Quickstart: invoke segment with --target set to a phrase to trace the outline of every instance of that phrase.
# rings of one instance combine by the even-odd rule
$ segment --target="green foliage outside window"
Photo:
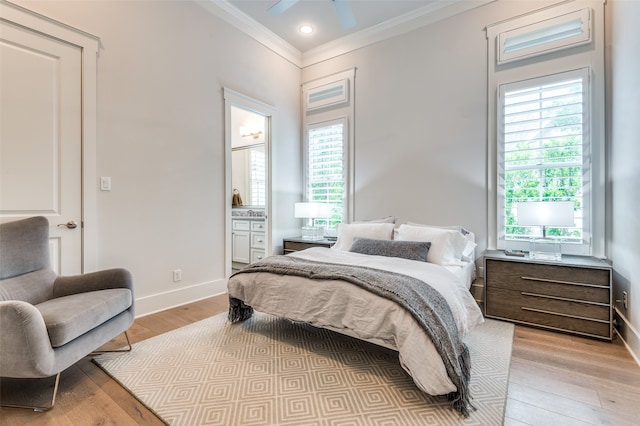
[[[517,226],[516,203],[530,201],[573,201],[576,220],[576,228],[557,228],[547,227],[546,232],[547,236],[560,237],[566,242],[582,242],[582,198],[583,178],[582,174],[583,150],[582,102],[581,81],[576,79],[575,84],[567,86],[567,82],[560,82],[566,86],[560,89],[553,87],[536,87],[506,94],[505,113],[505,145],[504,150],[505,178],[505,203],[504,207],[505,223],[505,239],[510,240],[527,239],[531,236],[541,236],[541,227]],[[513,106],[509,105],[509,95]]]

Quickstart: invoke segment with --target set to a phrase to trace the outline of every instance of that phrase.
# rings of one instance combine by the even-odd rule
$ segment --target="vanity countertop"
[[[232,211],[232,219],[253,220],[265,220],[265,213],[263,209],[256,210],[244,208],[233,208]]]

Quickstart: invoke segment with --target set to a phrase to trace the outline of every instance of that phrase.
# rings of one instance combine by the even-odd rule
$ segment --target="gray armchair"
[[[54,406],[61,372],[123,332],[129,341],[126,331],[134,321],[134,296],[131,274],[123,269],[111,269],[74,276],[59,276],[51,269],[49,257],[48,222],[43,216],[0,224],[0,378],[42,378],[56,376],[51,405],[44,407],[29,407],[38,410],[46,410]]]

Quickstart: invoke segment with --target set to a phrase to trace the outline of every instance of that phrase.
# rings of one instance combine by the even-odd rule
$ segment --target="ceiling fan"
[[[349,29],[355,26],[355,20],[349,0],[331,0],[335,8],[341,25],[343,29]],[[268,9],[268,13],[275,17],[283,13],[301,0],[280,0]]]

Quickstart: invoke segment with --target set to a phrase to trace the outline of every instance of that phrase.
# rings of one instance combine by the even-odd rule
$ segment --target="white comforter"
[[[432,395],[441,395],[457,390],[448,376],[441,358],[427,335],[409,313],[396,303],[373,294],[352,284],[345,285],[341,282],[327,281],[320,285],[315,281],[293,276],[283,276],[267,273],[253,273],[234,276],[229,280],[228,287],[229,295],[243,301],[258,311],[268,313],[331,330],[387,347],[398,351],[401,365],[411,376],[420,389]],[[288,255],[306,259],[334,263],[366,266],[409,275],[428,283],[442,294],[451,308],[458,329],[463,336],[483,321],[482,313],[466,287],[457,277],[445,268],[434,264],[389,257],[367,255],[323,248],[312,248]]]

